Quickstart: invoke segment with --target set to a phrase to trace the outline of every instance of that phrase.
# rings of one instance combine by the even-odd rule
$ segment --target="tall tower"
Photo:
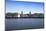
[[[21,11],[21,14],[23,14],[23,11]]]
[[[31,10],[29,13],[29,17],[31,17]]]
[[[21,11],[21,13],[20,17],[23,17],[23,11]]]
[[[31,11],[28,13],[31,14]]]

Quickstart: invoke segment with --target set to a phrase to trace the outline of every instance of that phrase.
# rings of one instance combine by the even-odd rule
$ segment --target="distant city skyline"
[[[33,14],[34,13],[44,13],[44,8],[43,10],[44,6],[44,3],[43,2],[39,3],[41,2],[29,2],[17,1],[6,0],[6,13],[11,12],[11,13],[15,13],[16,12],[21,13],[22,10],[24,14],[26,14],[30,12]]]

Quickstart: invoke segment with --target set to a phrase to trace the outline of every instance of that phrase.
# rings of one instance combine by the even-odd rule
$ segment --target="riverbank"
[[[45,18],[43,17],[5,17],[6,19],[13,18]]]

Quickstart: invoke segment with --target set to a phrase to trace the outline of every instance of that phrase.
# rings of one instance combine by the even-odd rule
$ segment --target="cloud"
[[[13,1],[22,1],[33,2],[44,2],[44,0],[10,0]]]

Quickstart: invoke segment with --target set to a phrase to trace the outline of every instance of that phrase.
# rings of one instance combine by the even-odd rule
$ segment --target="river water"
[[[13,30],[24,29],[37,29],[45,27],[44,26],[44,19],[42,18],[22,18],[24,19],[20,18],[18,19],[5,19],[5,24],[6,30]]]

